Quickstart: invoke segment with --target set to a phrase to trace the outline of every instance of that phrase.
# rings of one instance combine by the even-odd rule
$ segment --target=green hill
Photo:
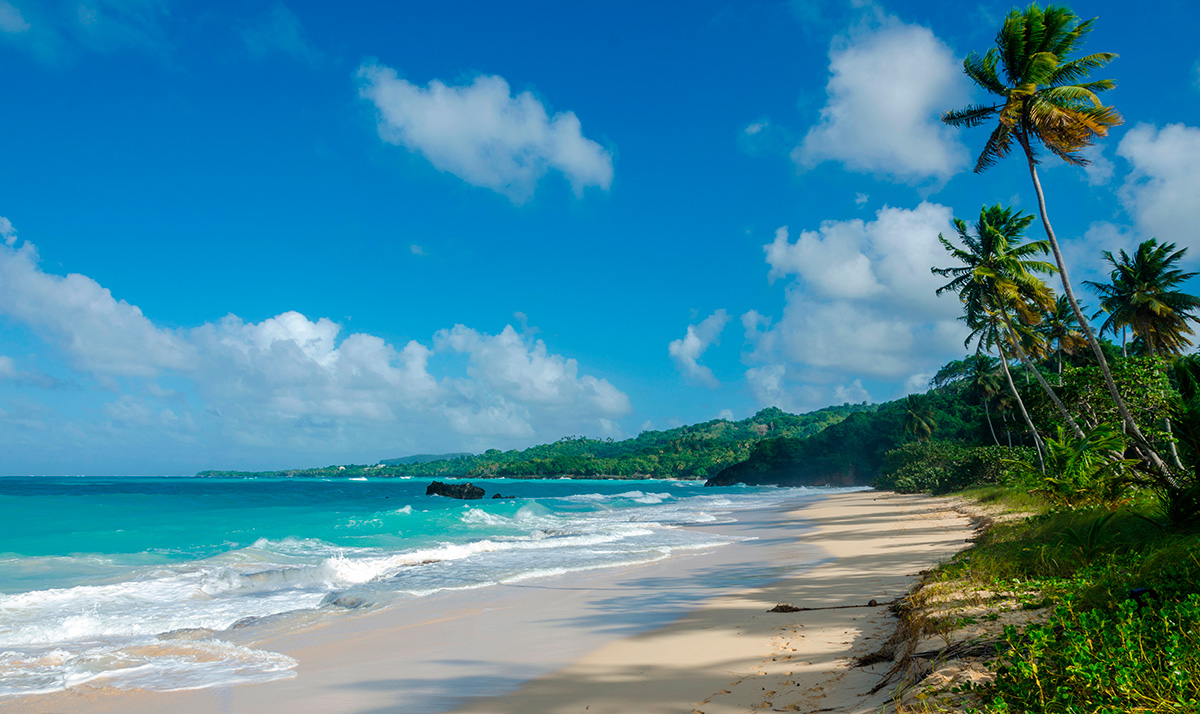
[[[661,431],[646,431],[631,439],[620,440],[567,436],[555,442],[518,450],[503,451],[491,449],[481,454],[456,454],[417,463],[413,457],[389,460],[373,465],[350,465],[268,472],[204,471],[197,475],[219,477],[258,476],[309,477],[349,476],[393,477],[405,476],[438,478],[455,477],[485,478],[489,477],[538,478],[563,476],[634,479],[643,478],[707,478],[749,457],[755,445],[765,439],[800,438],[816,434],[854,414],[874,412],[876,406],[847,404],[798,415],[772,407],[741,421],[718,420]]]
[[[389,459],[381,460],[378,464],[387,465],[405,465],[429,463],[429,462],[451,460],[464,457],[469,457],[475,455],[469,452],[460,452],[458,453],[436,454],[419,454]]]
[[[905,408],[903,399],[878,405],[876,409],[852,414],[840,422],[815,434],[799,437],[785,436],[763,440],[754,445],[747,459],[729,466],[709,480],[706,485],[721,486],[743,483],[754,485],[771,484],[789,486],[834,485],[838,486],[871,485],[884,463],[884,454],[906,442],[903,427]],[[981,407],[968,404],[956,393],[935,390],[926,394],[938,425],[936,438],[940,440],[962,440],[974,443],[984,440],[983,416]]]

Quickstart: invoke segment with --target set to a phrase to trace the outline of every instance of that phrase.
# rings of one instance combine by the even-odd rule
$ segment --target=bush
[[[1181,601],[1162,603],[1152,601],[1142,606],[1130,599],[1109,610],[1095,609],[1077,612],[1067,603],[1059,607],[1045,625],[1028,626],[1022,634],[1010,625],[1005,638],[1010,648],[990,690],[992,712],[1034,712],[1050,714],[1081,714],[1085,712],[1200,712],[1200,595],[1192,595]]]
[[[940,440],[907,444],[887,452],[884,457],[884,467],[873,485],[877,488],[905,493],[929,492],[935,494],[942,494],[976,485],[1007,483],[1014,479],[1017,472],[1013,462],[1028,463],[1036,457],[1030,447],[972,446],[962,442]]]

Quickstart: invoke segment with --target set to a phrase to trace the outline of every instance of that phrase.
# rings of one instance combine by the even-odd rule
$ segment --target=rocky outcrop
[[[450,484],[434,481],[427,487],[426,495],[436,495],[453,498],[468,500],[482,499],[485,493],[483,489],[470,483],[454,484]]]

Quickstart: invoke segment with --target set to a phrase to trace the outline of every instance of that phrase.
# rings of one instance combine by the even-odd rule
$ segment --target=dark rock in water
[[[454,498],[467,500],[482,499],[485,493],[483,489],[469,483],[457,484],[448,484],[441,482],[434,481],[427,487],[426,495],[437,495]]]
[[[373,604],[363,597],[334,592],[327,595],[322,601],[322,605],[338,607],[351,610],[369,607]]]
[[[767,612],[776,613],[792,613],[801,611],[802,609],[789,604],[781,604],[777,604],[777,605]]]
[[[514,499],[517,497],[513,496],[502,496],[501,494],[497,493],[492,496],[492,499]]]

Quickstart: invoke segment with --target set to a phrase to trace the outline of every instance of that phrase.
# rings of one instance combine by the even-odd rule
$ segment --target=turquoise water
[[[485,480],[485,500],[464,501],[424,495],[427,480],[124,478],[7,478],[0,484],[0,696],[50,691],[98,679],[111,686],[164,690],[292,677],[295,661],[283,655],[229,643],[222,633],[287,613],[334,614],[354,609],[385,607],[447,591],[486,588],[496,584],[659,560],[681,552],[720,547],[732,538],[686,527],[736,518],[737,512],[795,501],[804,489],[748,488],[706,489],[693,481]],[[490,499],[498,492],[515,499]]]

